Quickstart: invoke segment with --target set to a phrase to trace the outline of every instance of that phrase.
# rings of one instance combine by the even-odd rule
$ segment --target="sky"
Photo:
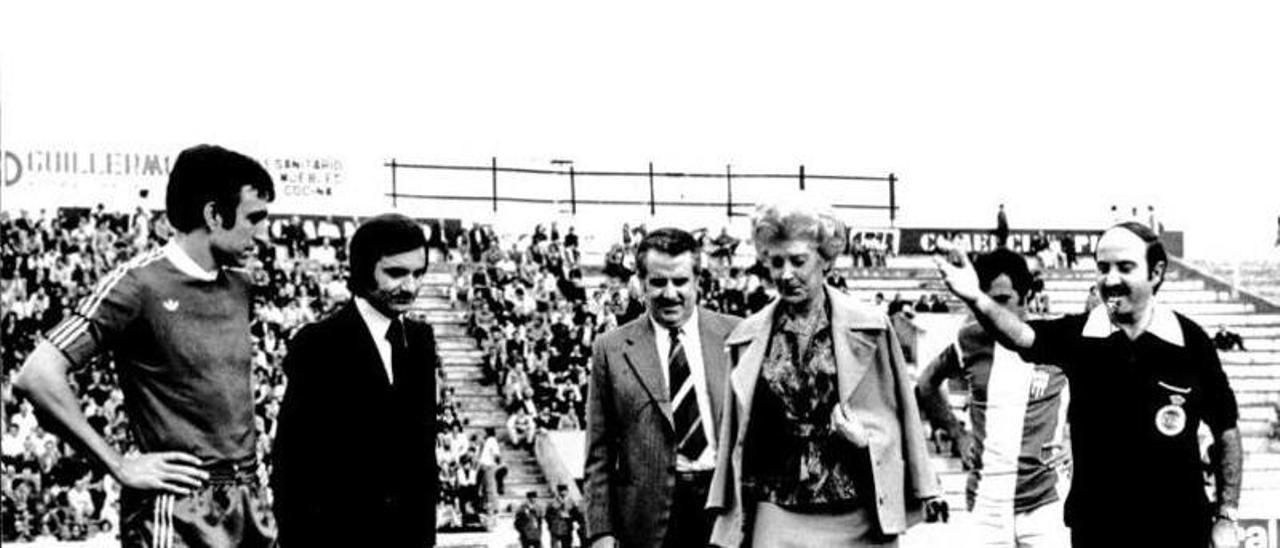
[[[385,207],[386,160],[486,164],[492,156],[512,165],[550,168],[550,159],[572,159],[578,169],[667,169],[693,171],[793,171],[802,163],[810,173],[898,176],[899,226],[991,226],[999,203],[1005,204],[1013,227],[1102,227],[1109,205],[1155,207],[1167,228],[1185,231],[1189,256],[1232,259],[1273,257],[1280,202],[1280,6],[1265,2],[1076,2],[1058,5],[1025,2],[731,3],[476,2],[422,3],[365,2],[326,6],[297,2],[5,2],[0,3],[0,148],[45,147],[174,151],[197,142],[214,142],[260,155],[338,156],[369,207]]]

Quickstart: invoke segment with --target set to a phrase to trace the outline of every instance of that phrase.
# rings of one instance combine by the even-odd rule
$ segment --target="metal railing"
[[[570,160],[553,160],[553,165],[568,166],[549,169],[500,166],[496,157],[487,165],[452,165],[404,162],[392,159],[384,164],[390,175],[390,197],[394,208],[400,199],[476,202],[489,202],[492,213],[498,213],[502,203],[525,204],[568,205],[570,213],[576,215],[580,206],[646,206],[650,215],[657,215],[660,208],[696,208],[723,209],[726,217],[742,216],[756,203],[749,199],[735,198],[735,189],[746,181],[765,180],[794,185],[797,190],[805,191],[817,182],[838,184],[847,183],[883,184],[883,200],[834,201],[829,205],[838,210],[866,210],[887,212],[890,226],[895,222],[898,206],[896,196],[898,178],[892,173],[882,176],[837,175],[808,173],[804,164],[792,173],[735,173],[731,164],[719,173],[697,172],[656,171],[651,161],[645,171],[603,170],[578,170]],[[406,173],[420,171],[476,175],[487,173],[489,192],[485,194],[474,193],[481,182],[473,177],[468,184],[436,184],[434,192],[406,192],[406,182],[401,180]],[[724,184],[723,196],[713,199],[660,199],[655,191],[656,181],[685,181],[700,180],[709,183],[720,179]],[[647,186],[647,199],[603,196],[597,197],[582,197],[579,191],[592,185],[591,179],[606,179],[634,181]],[[527,181],[529,177],[542,178],[567,178],[568,187],[557,191],[542,192],[532,196],[500,191],[500,183]],[[637,189],[632,186],[619,194],[634,194]],[[707,187],[698,187],[698,194],[708,195]],[[825,193],[840,192],[828,186]]]

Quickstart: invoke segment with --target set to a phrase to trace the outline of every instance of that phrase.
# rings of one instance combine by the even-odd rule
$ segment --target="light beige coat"
[[[920,415],[899,344],[887,317],[876,309],[860,303],[836,289],[827,286],[840,398],[871,434],[869,475],[875,492],[864,494],[875,504],[869,507],[885,535],[899,534],[920,520],[923,499],[940,495],[937,479],[931,470]],[[746,507],[755,502],[743,502],[741,484],[743,442],[751,417],[752,401],[771,333],[777,300],[746,319],[725,340],[733,368],[719,432],[718,462],[708,498],[708,508],[717,515],[710,543],[724,547],[741,547],[752,527]],[[850,445],[850,451],[862,451]]]

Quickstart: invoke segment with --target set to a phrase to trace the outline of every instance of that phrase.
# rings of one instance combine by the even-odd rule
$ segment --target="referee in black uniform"
[[[970,307],[980,322],[1006,346],[1020,352],[1028,362],[1059,365],[1067,374],[1073,394],[1069,412],[1075,469],[1064,516],[1076,547],[1130,546],[1193,547],[1238,545],[1236,520],[1243,460],[1236,401],[1211,340],[1198,325],[1155,298],[1169,262],[1162,244],[1150,228],[1132,222],[1115,225],[1104,233],[1097,247],[1098,291],[1103,303],[1084,314],[1025,323],[981,292],[975,272],[964,254],[945,245],[949,258],[937,261],[950,289]],[[1211,504],[1205,493],[1197,435],[1200,423],[1211,430],[1216,444],[1211,468],[1216,478],[1217,500]]]

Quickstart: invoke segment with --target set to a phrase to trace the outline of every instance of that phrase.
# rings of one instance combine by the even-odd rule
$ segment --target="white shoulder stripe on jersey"
[[[77,327],[82,322],[86,320],[78,314],[78,311],[72,311],[69,316],[65,319],[52,330],[45,334],[44,338],[52,342],[62,337],[67,332]]]
[[[164,257],[163,251],[156,249],[132,259],[126,263],[118,267],[99,284],[92,295],[86,299],[78,310],[81,316],[88,318],[94,314],[101,303],[110,292],[129,271],[146,266]]]
[[[88,328],[88,321],[77,313],[63,323],[45,338],[54,346],[65,351],[65,346],[82,334],[83,330]]]
[[[57,348],[62,349],[82,335],[88,328],[90,323],[88,319],[97,309],[105,298],[126,274],[133,269],[143,267],[150,264],[163,256],[157,249],[137,256],[114,270],[106,277],[100,281],[94,292],[83,300],[80,307],[73,312],[73,317],[66,320],[47,335],[46,339]]]

